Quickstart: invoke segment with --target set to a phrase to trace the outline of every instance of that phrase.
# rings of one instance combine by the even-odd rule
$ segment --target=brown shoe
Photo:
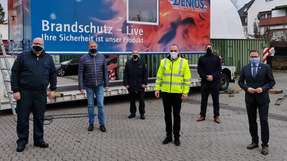
[[[201,116],[196,120],[198,122],[206,120],[205,119],[205,117]]]
[[[222,121],[218,118],[220,117],[215,117],[214,120],[215,123],[220,124],[221,122]]]

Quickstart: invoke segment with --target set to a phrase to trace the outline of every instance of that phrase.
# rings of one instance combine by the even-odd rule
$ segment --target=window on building
[[[264,12],[259,12],[257,17],[258,17],[259,20],[271,18],[272,16],[272,12],[270,11],[262,11]]]

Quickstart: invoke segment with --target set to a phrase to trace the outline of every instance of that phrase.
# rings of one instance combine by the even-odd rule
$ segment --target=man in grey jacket
[[[97,46],[96,42],[90,40],[89,45],[89,52],[87,55],[83,55],[80,59],[78,73],[79,85],[79,89],[83,95],[84,93],[84,88],[86,91],[88,102],[88,116],[89,122],[88,131],[93,131],[94,127],[94,120],[95,116],[94,111],[94,96],[96,96],[96,101],[98,108],[98,113],[99,127],[102,132],[106,132],[105,121],[104,98],[104,88],[107,86],[108,82],[107,65],[105,60],[105,56],[97,52]]]

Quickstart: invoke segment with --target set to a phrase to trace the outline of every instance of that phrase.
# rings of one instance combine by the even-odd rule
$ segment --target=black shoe
[[[48,148],[49,146],[49,144],[45,142],[40,142],[42,143],[34,143],[34,146],[42,148]]]
[[[259,147],[257,143],[252,143],[248,145],[247,148],[247,149],[251,150]]]
[[[162,142],[162,144],[167,144],[171,142],[172,142],[172,137],[166,137]]]
[[[261,154],[266,155],[270,154],[269,153],[269,151],[268,146],[262,146]]]
[[[16,152],[23,152],[25,148],[26,145],[24,144],[22,145],[17,145]]]
[[[145,120],[145,116],[142,114],[141,116],[140,114],[140,119]]]
[[[89,125],[88,130],[89,131],[93,131],[94,127],[93,125]]]
[[[174,140],[174,144],[177,146],[180,146],[181,142],[180,144],[180,139],[179,138],[175,138]]]
[[[134,118],[137,116],[134,114],[130,114],[128,117],[129,119]]]
[[[105,132],[106,132],[106,129],[104,125],[102,125],[99,127],[100,131]]]

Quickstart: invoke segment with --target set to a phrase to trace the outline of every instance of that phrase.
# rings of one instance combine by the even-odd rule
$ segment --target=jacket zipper
[[[95,72],[96,82],[96,87],[98,84],[96,74],[96,60],[95,62],[96,57],[94,56],[93,60]]]
[[[172,60],[171,72],[170,85],[170,94],[171,92],[171,88],[172,82],[173,68],[173,64],[174,62]]]

